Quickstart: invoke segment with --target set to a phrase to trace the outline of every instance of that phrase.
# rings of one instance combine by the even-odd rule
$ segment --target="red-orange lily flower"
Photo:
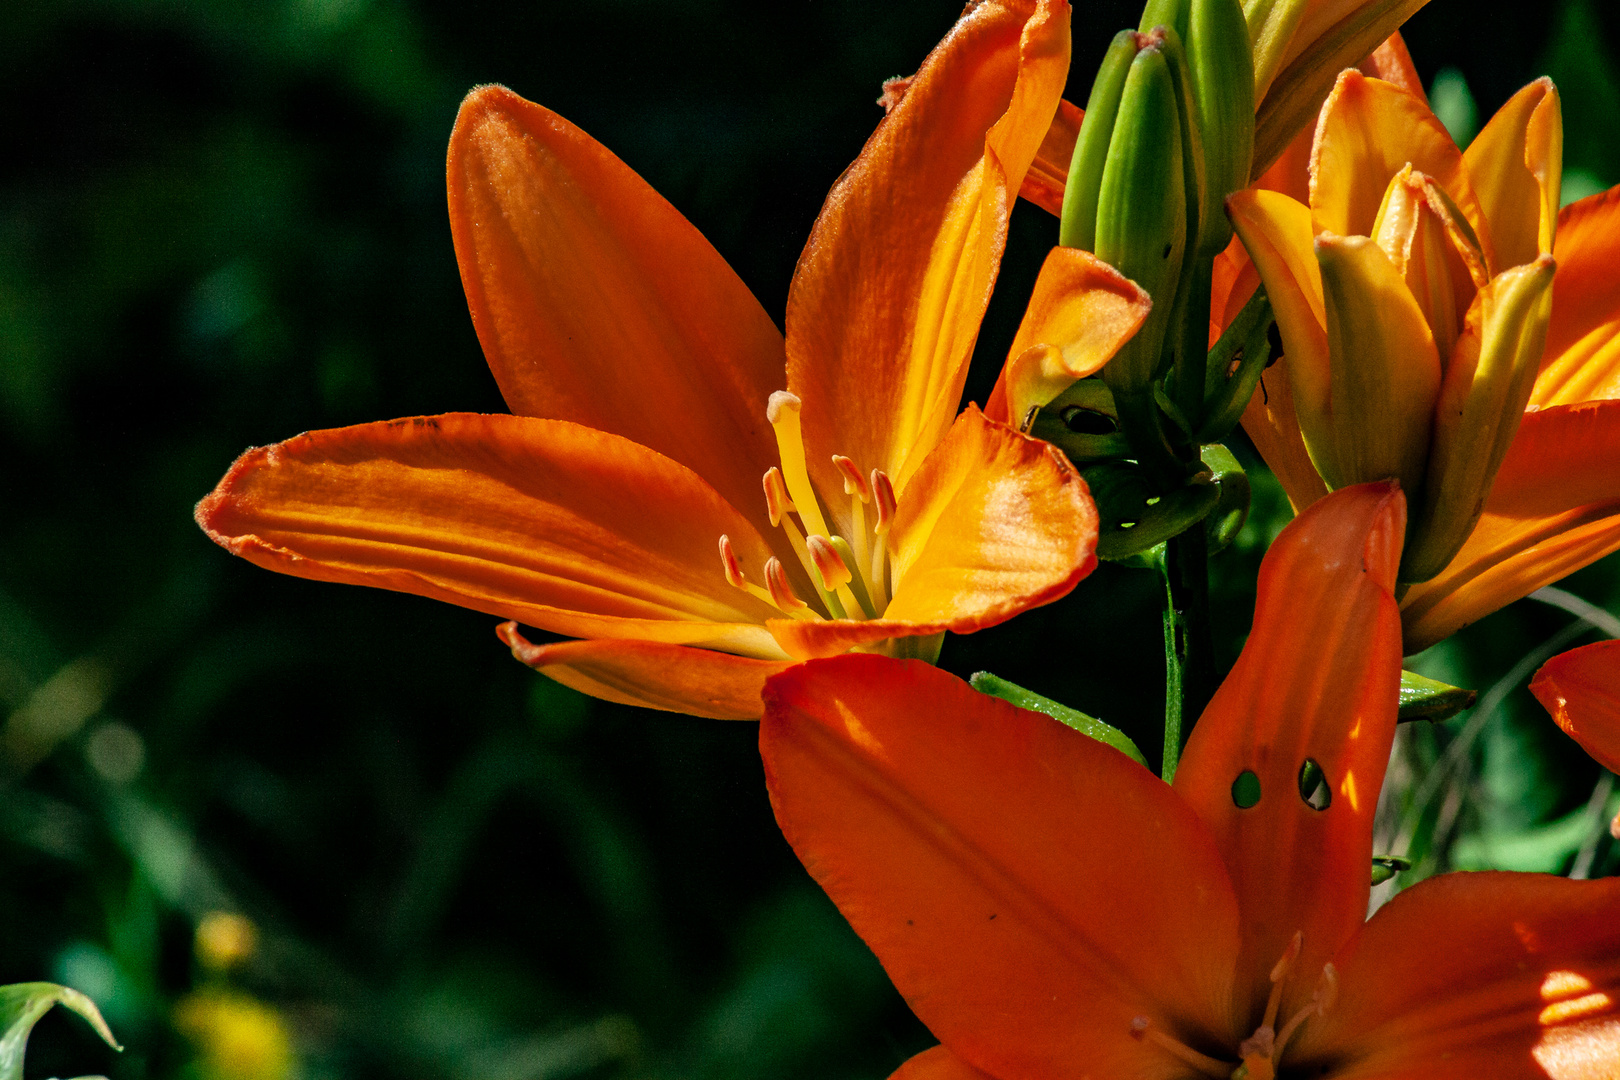
[[[1262,564],[1254,633],[1193,732],[1171,786],[1107,745],[985,695],[928,666],[857,655],[812,662],[770,680],[760,741],[777,818],[800,858],[884,964],[897,987],[943,1045],[912,1059],[895,1074],[908,1080],[1050,1080],[1079,1078],[1310,1077],[1446,1080],[1615,1077],[1620,1065],[1620,880],[1581,882],[1525,873],[1444,874],[1404,891],[1367,921],[1373,816],[1396,724],[1402,629],[1393,591],[1402,543],[1405,500],[1389,483],[1346,488],[1304,511],[1278,538]]]
[[[1565,652],[1547,662],[1530,681],[1529,689],[1549,712],[1557,724],[1597,761],[1611,772],[1620,772],[1620,640],[1608,640]]]
[[[720,256],[684,218],[611,153],[564,119],[497,86],[478,89],[465,100],[451,141],[447,172],[453,236],[476,330],[513,416],[447,415],[317,432],[244,454],[196,513],[211,538],[257,564],[299,576],[418,592],[581,640],[534,646],[509,622],[501,634],[519,658],[563,683],[607,699],[711,716],[756,718],[763,679],[797,660],[858,648],[927,655],[945,630],[972,631],[1063,595],[1094,565],[1095,515],[1082,481],[1054,451],[972,411],[955,419],[965,371],[1004,246],[1011,203],[1059,103],[1070,55],[1067,0],[981,0],[961,17],[829,196],[794,276],[783,336]]]
[[[1335,411],[1329,383],[1328,330],[1317,251],[1378,261],[1335,233],[1368,232],[1387,216],[1377,198],[1409,174],[1443,213],[1427,214],[1451,233],[1435,250],[1449,260],[1455,309],[1443,313],[1445,291],[1437,284],[1414,303],[1392,286],[1378,322],[1385,343],[1409,342],[1404,354],[1390,356],[1389,409],[1372,410],[1363,431],[1381,433],[1390,460],[1427,477],[1419,534],[1442,538],[1449,522],[1455,541],[1430,543],[1427,564],[1401,599],[1407,652],[1419,651],[1490,612],[1620,547],[1620,290],[1611,269],[1620,255],[1620,193],[1606,193],[1556,212],[1561,140],[1555,91],[1542,79],[1511,99],[1464,153],[1458,150],[1412,88],[1346,75],[1324,109],[1310,156],[1309,209],[1296,201],[1306,180],[1296,147],[1258,188],[1234,197],[1231,212],[1260,258],[1288,354],[1251,405],[1244,424],[1299,509],[1326,492],[1317,470],[1369,443]],[[1551,309],[1517,322],[1491,326],[1492,310],[1550,274]],[[1413,247],[1405,263],[1413,297],[1426,262]],[[1233,287],[1222,307],[1229,314],[1248,292],[1228,270]],[[1301,437],[1301,408],[1313,418],[1317,434]],[[1488,376],[1480,346],[1503,371]],[[1479,364],[1478,380],[1454,356]]]

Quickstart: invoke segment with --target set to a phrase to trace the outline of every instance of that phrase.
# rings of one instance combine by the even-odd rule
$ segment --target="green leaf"
[[[1403,669],[1401,682],[1398,719],[1402,722],[1416,720],[1443,721],[1472,706],[1477,696],[1475,691],[1452,686]]]
[[[5,1033],[0,1036],[0,1080],[22,1080],[24,1058],[28,1039],[34,1025],[57,1003],[81,1015],[111,1047],[122,1050],[93,1001],[82,993],[67,987],[45,982],[0,985],[0,1025]]]
[[[1047,698],[987,672],[978,672],[969,681],[975,690],[1001,699],[1019,707],[1042,713],[1087,736],[1114,748],[1145,767],[1147,763],[1137,746],[1122,732],[1105,722]]]
[[[1371,885],[1376,886],[1390,880],[1400,873],[1410,869],[1412,865],[1411,860],[1403,857],[1391,856],[1373,856],[1371,862]]]

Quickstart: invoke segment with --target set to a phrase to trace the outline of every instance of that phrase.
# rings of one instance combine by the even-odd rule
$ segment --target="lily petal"
[[[1090,252],[1057,246],[1048,253],[986,412],[991,418],[1020,427],[1030,409],[1049,403],[1077,380],[1098,372],[1139,329],[1153,306],[1149,294]]]
[[[1464,161],[1489,226],[1500,270],[1526,264],[1554,251],[1554,233],[1558,216],[1563,140],[1559,95],[1551,80],[1543,76],[1519,91],[1494,115],[1464,153]]]
[[[1548,338],[1540,372],[1530,403],[1541,406],[1572,404],[1581,401],[1620,397],[1620,275],[1614,272],[1620,264],[1620,186],[1565,207],[1560,217],[1555,253],[1558,264]]]
[[[1297,133],[1311,123],[1342,69],[1352,67],[1372,53],[1412,15],[1426,4],[1427,0],[1309,0],[1293,34],[1266,46],[1256,32],[1257,109],[1254,157],[1255,173],[1267,170]],[[1245,3],[1246,10],[1277,9],[1267,4]],[[1277,72],[1267,87],[1263,77],[1268,70]],[[1282,50],[1281,63],[1274,63],[1266,53],[1273,55]]]
[[[1549,255],[1516,267],[1497,275],[1476,295],[1447,368],[1436,409],[1436,420],[1421,508],[1415,512],[1412,543],[1405,569],[1412,580],[1423,580],[1441,571],[1461,549],[1488,501],[1488,494],[1521,425],[1544,344],[1555,270]],[[1567,495],[1568,489],[1552,474],[1543,474],[1542,485]]]
[[[793,661],[773,661],[657,642],[602,639],[566,641],[539,645],[527,641],[514,621],[497,627],[498,636],[511,649],[515,658],[562,684],[601,699],[660,710],[728,720],[757,720],[762,710],[761,694],[766,678],[790,667]]]
[[[1400,625],[1393,590],[1405,525],[1405,499],[1393,483],[1347,487],[1313,504],[1279,534],[1262,563],[1254,627],[1238,661],[1196,724],[1173,784],[1213,832],[1238,892],[1244,937],[1236,982],[1259,996],[1235,1002],[1238,1026],[1252,1031],[1269,986],[1268,973],[1299,931],[1304,933],[1297,971],[1309,974],[1287,983],[1282,1015],[1287,1016],[1309,997],[1320,969],[1364,920],[1369,892],[1372,822],[1395,728],[1400,674]],[[1325,809],[1307,802],[1301,779],[1307,762],[1318,765],[1331,793]],[[1245,772],[1258,779],[1259,801],[1243,809],[1236,801],[1234,785]]]
[[[1263,459],[1282,485],[1296,515],[1329,492],[1310,457],[1301,434],[1292,396],[1291,380],[1284,366],[1289,360],[1284,355],[1261,380],[1259,390],[1251,398],[1242,418],[1243,427]]]
[[[1390,180],[1407,165],[1433,179],[1455,201],[1474,230],[1493,274],[1498,266],[1483,210],[1473,188],[1461,151],[1422,100],[1388,83],[1368,78],[1355,69],[1342,72],[1323,109],[1312,153],[1311,205],[1316,232],[1370,236]]]
[[[1413,95],[1426,104],[1428,100],[1421,77],[1416,69],[1402,35],[1396,30],[1358,65],[1363,74],[1388,82]]]
[[[882,618],[873,620],[773,621],[770,628],[788,654],[804,658],[831,655],[885,639],[950,631],[966,633],[1001,623],[1024,610],[1060,599],[1094,568],[1098,518],[1084,481],[1061,453],[1047,443],[992,422],[970,406],[902,492],[888,539],[895,593]]]
[[[698,645],[783,660],[762,623],[779,612],[726,583],[715,544],[726,533],[745,568],[761,567],[771,551],[747,522],[690,469],[625,439],[569,423],[503,415],[447,414],[308,433],[282,443],[245,452],[197,510],[198,522],[215,542],[256,564],[300,577],[367,585],[428,596],[570,636],[631,638]]]
[[[1320,234],[1315,244],[1325,295],[1329,354],[1340,359],[1330,370],[1333,447],[1322,454],[1307,429],[1307,444],[1320,465],[1330,488],[1391,477],[1399,479],[1407,491],[1417,492],[1422,484],[1441,381],[1440,356],[1425,316],[1402,277],[1377,244],[1366,237]]]
[[[1289,1062],[1303,1074],[1329,1071],[1338,1080],[1464,1080],[1487,1076],[1507,1080],[1602,1080],[1614,1076],[1620,1044],[1620,880],[1572,881],[1548,875],[1485,872],[1439,874],[1401,893],[1377,912],[1360,936],[1338,959],[1340,998],[1326,1016],[1307,1022]]]
[[[1085,110],[1062,98],[1047,134],[1041,143],[1019,191],[1020,197],[1060,217],[1068,171]]]
[[[1281,193],[1253,188],[1231,195],[1226,204],[1234,226],[1259,271],[1272,304],[1287,361],[1286,376],[1291,384],[1291,399],[1306,443],[1318,452],[1330,452],[1333,445],[1330,401],[1332,372],[1328,354],[1326,309],[1320,266],[1316,258],[1310,208]]]
[[[788,302],[788,387],[804,401],[804,438],[815,485],[826,492],[843,489],[831,454],[847,455],[861,469],[886,471],[900,490],[944,434],[955,415],[969,361],[1001,258],[1011,204],[1057,110],[1069,64],[1068,0],[985,0],[972,6],[929,56],[907,90],[830,193],[797,268]]]
[[[1529,684],[1529,688],[1561,728],[1596,760],[1610,771],[1620,771],[1620,640],[1608,640],[1572,650],[1555,657],[1542,667]]]
[[[937,1046],[913,1056],[890,1076],[889,1080],[991,1080],[989,1076],[962,1061],[943,1046]]]
[[[1180,1064],[1131,1032],[1138,1016],[1186,1041],[1229,1036],[1227,999],[1236,949],[1236,903],[1218,854],[1203,826],[1169,788],[1122,754],[1044,717],[976,692],[953,676],[921,663],[854,654],[797,666],[767,683],[760,747],[776,818],[799,857],[873,951],[919,1018],[962,1060],[997,1077],[1174,1076]]]
[[[495,85],[468,94],[451,137],[447,170],[452,235],[475,329],[507,404],[517,414],[566,420],[629,438],[693,469],[769,536],[759,478],[775,457],[774,436],[763,415],[768,395],[783,386],[783,338],[758,302],[716,251],[684,217],[611,152],[558,115]]]
[[[1420,651],[1483,616],[1620,548],[1620,400],[1608,400],[1526,412],[1486,501],[1484,513],[1460,551],[1437,577],[1412,586],[1401,601],[1408,653]]]

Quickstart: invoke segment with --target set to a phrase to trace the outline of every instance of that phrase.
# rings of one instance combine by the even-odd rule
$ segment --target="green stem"
[[[1166,783],[1173,782],[1181,750],[1182,711],[1183,707],[1182,680],[1184,661],[1182,650],[1185,640],[1181,621],[1175,602],[1175,592],[1169,557],[1166,555],[1160,565],[1166,587],[1166,603],[1163,619],[1165,647],[1165,707],[1164,734],[1161,776]]]
[[[1179,328],[1179,346],[1176,352],[1174,378],[1174,400],[1194,432],[1200,428],[1204,420],[1206,372],[1209,342],[1210,302],[1214,258],[1194,254],[1183,320]],[[1195,458],[1198,450],[1195,444],[1192,449]]]
[[[1189,729],[1208,703],[1216,686],[1213,643],[1210,621],[1207,536],[1204,526],[1202,522],[1170,540],[1167,556],[1171,598],[1181,629],[1180,639],[1182,711]]]

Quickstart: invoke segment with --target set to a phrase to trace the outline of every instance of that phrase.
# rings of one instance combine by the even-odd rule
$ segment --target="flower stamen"
[[[832,455],[833,463],[843,476],[845,494],[850,497],[852,546],[854,559],[852,566],[862,568],[869,566],[868,537],[865,508],[870,499],[870,489],[868,483],[850,458],[840,455]],[[857,580],[865,576],[863,568],[856,576]]]
[[[873,526],[874,542],[871,554],[871,572],[869,580],[873,600],[878,610],[885,608],[888,602],[888,555],[886,539],[896,513],[897,501],[892,482],[885,472],[875,469],[871,473],[871,492],[877,515],[876,521]]]
[[[848,612],[852,609],[858,610],[855,597],[848,587],[854,575],[831,538],[813,534],[806,540],[809,556],[813,562],[824,593],[836,597],[844,611],[837,617],[849,617]]]
[[[1153,1026],[1151,1020],[1145,1016],[1138,1016],[1131,1022],[1131,1034],[1136,1039],[1149,1041],[1200,1073],[1218,1080],[1227,1080],[1232,1074],[1233,1065],[1201,1053]]]
[[[787,577],[784,566],[778,558],[772,556],[765,562],[765,577],[771,600],[778,608],[791,617],[801,619],[819,619],[818,615],[796,595]]]

